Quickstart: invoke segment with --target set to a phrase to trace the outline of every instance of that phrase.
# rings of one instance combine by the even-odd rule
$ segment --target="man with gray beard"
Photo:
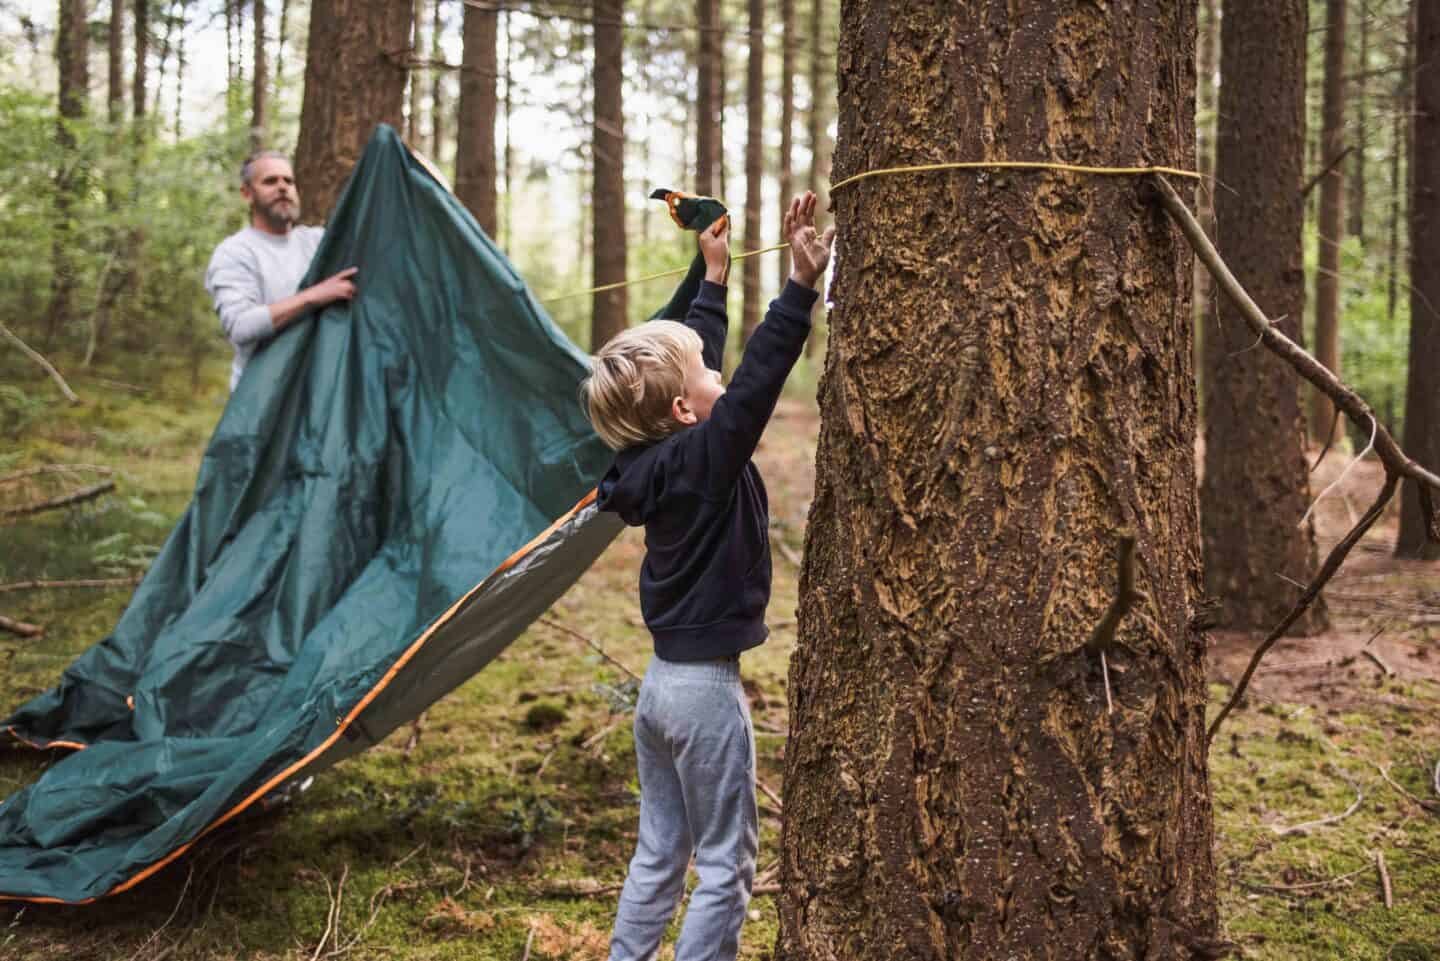
[[[289,159],[276,151],[265,151],[249,157],[241,168],[241,194],[250,206],[251,224],[219,243],[206,272],[206,287],[212,298],[225,335],[235,348],[229,387],[233,392],[245,367],[258,346],[294,322],[330,303],[354,298],[356,268],[348,268],[303,290],[298,289],[323,235],[323,228],[295,225],[300,215],[299,197]]]

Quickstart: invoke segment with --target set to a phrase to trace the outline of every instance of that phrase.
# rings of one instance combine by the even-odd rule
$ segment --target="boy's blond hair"
[[[581,395],[588,417],[602,440],[614,451],[663,439],[683,426],[672,416],[672,401],[685,393],[685,371],[689,354],[703,350],[703,343],[698,333],[683,324],[667,320],[657,320],[624,330],[608,341],[592,359],[592,373],[581,385]]]

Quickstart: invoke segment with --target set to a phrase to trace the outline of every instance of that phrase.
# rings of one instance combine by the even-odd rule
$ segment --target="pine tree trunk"
[[[830,150],[827,133],[830,101],[825,69],[826,59],[823,32],[825,0],[811,0],[809,27],[809,82],[811,99],[807,119],[807,136],[810,153],[809,182],[808,188],[817,194],[819,210],[828,210],[830,202],[827,187],[830,177]],[[812,311],[813,328],[806,345],[806,357],[813,357],[821,338],[821,325],[824,319],[826,298],[821,279],[822,295],[817,301]]]
[[[1403,261],[1400,223],[1407,218],[1401,207],[1410,195],[1413,167],[1410,152],[1412,131],[1414,42],[1417,0],[1410,0],[1407,11],[1400,67],[1396,80],[1393,101],[1392,145],[1390,186],[1391,193],[1388,265],[1387,319],[1394,320],[1398,301],[1399,278]],[[1402,161],[1406,179],[1402,180]]]
[[[1202,0],[1200,28],[1198,32],[1197,71],[1197,153],[1198,169],[1205,178],[1206,187],[1197,194],[1199,219],[1207,234],[1214,240],[1215,190],[1211,178],[1214,174],[1218,117],[1216,108],[1218,93],[1217,75],[1219,55],[1221,19],[1218,0]],[[1203,349],[1205,320],[1210,314],[1210,278],[1206,269],[1197,257],[1194,266],[1194,297],[1197,320],[1197,349]]]
[[[188,0],[179,0],[179,13],[177,18],[178,36],[176,46],[176,68],[174,128],[176,141],[183,139],[183,103],[184,81],[187,63],[186,54],[186,34],[188,23]]]
[[[1201,510],[1207,592],[1223,601],[1229,626],[1245,630],[1268,630],[1288,612],[1296,594],[1278,575],[1305,584],[1318,566],[1313,523],[1298,527],[1310,503],[1304,417],[1296,374],[1261,350],[1246,350],[1255,341],[1235,305],[1222,298],[1216,321],[1204,325],[1205,457]],[[1238,279],[1290,339],[1302,341],[1305,292],[1303,253],[1304,201],[1296,187],[1304,180],[1306,42],[1308,23],[1307,0],[1229,0],[1223,22],[1217,177],[1233,189],[1216,193],[1216,228]],[[1292,632],[1305,635],[1325,629],[1328,616],[1319,601]]]
[[[424,0],[414,0],[409,53],[410,64],[407,71],[408,95],[406,134],[406,142],[418,147],[421,124],[422,85],[421,81],[422,75],[421,68],[415,63],[421,58],[420,54],[423,47]]]
[[[167,2],[164,7],[164,30],[161,40],[157,67],[153,111],[155,115],[155,124],[157,132],[162,129],[164,121],[162,107],[163,94],[172,47],[172,37],[176,19],[172,14],[173,2]],[[236,69],[236,77],[227,90],[227,102],[231,102],[238,84],[239,67],[237,62]],[[235,5],[238,20],[238,0]]]
[[[497,229],[496,162],[495,128],[496,118],[496,46],[498,19],[497,11],[466,4],[464,8],[463,35],[464,52],[461,75],[456,157],[456,195],[475,217],[488,236],[495,237]]]
[[[290,0],[281,0],[280,15],[277,38],[276,65],[274,75],[274,91],[277,102],[283,89],[284,75],[284,60],[288,39]]]
[[[80,200],[86,178],[71,125],[83,119],[87,111],[89,73],[88,68],[88,0],[60,0],[57,22],[55,54],[58,69],[57,170],[55,177],[55,225],[52,237],[52,280],[46,327],[46,349],[52,348],[59,333],[72,319],[76,272],[71,247],[77,242],[74,207]]]
[[[761,215],[764,136],[764,19],[763,0],[748,0],[748,17],[749,41],[746,98],[747,135],[745,161],[746,189],[744,247],[748,252],[764,247],[763,225]],[[743,264],[742,343],[746,343],[761,321],[761,277],[763,264],[761,257],[749,257]]]
[[[794,123],[796,23],[795,0],[780,0],[782,27],[781,106],[782,111],[778,182],[778,189],[781,218],[788,207],[794,192],[793,171],[793,133]],[[780,251],[777,284],[776,290],[782,289],[790,273],[791,265],[788,246]]]
[[[319,223],[328,215],[377,122],[400,128],[407,70],[393,56],[409,43],[411,5],[380,0],[315,0],[311,3],[303,104],[295,170],[307,222]]]
[[[444,86],[445,72],[437,66],[432,68],[431,85],[431,122],[429,150],[435,164],[442,165],[445,142],[444,114],[446,109]],[[443,38],[443,0],[434,0],[430,47],[432,60],[436,65],[444,61]]]
[[[124,0],[111,0],[107,48],[107,119],[114,132],[118,130],[124,119],[124,31],[125,9]]]
[[[1368,124],[1368,86],[1367,75],[1369,70],[1370,12],[1363,4],[1359,9],[1359,60],[1356,68],[1352,94],[1354,99],[1356,122],[1354,138],[1353,173],[1349,182],[1348,217],[1348,234],[1364,242],[1365,237],[1366,169],[1366,154],[1369,137]]]
[[[702,195],[714,195],[718,187],[717,172],[720,158],[719,125],[720,96],[719,85],[719,51],[720,47],[719,0],[697,0],[697,36],[696,139],[696,170],[695,191]]]
[[[716,22],[722,25],[717,30],[715,41],[716,107],[716,129],[715,133],[716,147],[715,175],[718,185],[718,196],[724,198],[729,196],[727,178],[727,154],[725,136],[725,124],[728,101],[727,59],[725,21],[723,4],[720,4]]]
[[[124,258],[127,247],[127,232],[113,225],[106,230],[109,259],[102,275],[99,297],[91,324],[91,331],[82,366],[89,368],[106,333],[115,304],[124,288],[128,272],[125,267]],[[124,32],[125,6],[123,0],[110,0],[107,42],[107,121],[109,125],[108,140],[112,155],[119,155],[122,145],[122,128],[124,120]],[[122,175],[118,166],[111,167],[106,176],[105,195],[107,212],[113,217],[119,209],[121,195],[123,191]]]
[[[1218,926],[1206,756],[1204,638],[1189,622],[1202,588],[1193,452],[1196,402],[1191,355],[1191,250],[1135,178],[943,173],[867,179],[835,195],[841,240],[799,609],[799,639],[791,664],[778,960],[1191,961]],[[1118,15],[1087,0],[1014,0],[1007,6],[973,0],[845,0],[839,32],[840,117],[836,178],[943,153],[969,159],[1059,157],[1082,164],[1193,164],[1195,4],[1161,0]],[[1108,656],[1115,713],[1107,713],[1100,658],[1084,648],[1117,594],[1117,545],[1126,529],[1134,534],[1137,606],[1122,618]]]
[[[1320,207],[1318,220],[1319,254],[1315,283],[1316,315],[1315,358],[1336,375],[1340,375],[1340,295],[1341,243],[1344,227],[1343,209],[1345,180],[1342,165],[1336,165],[1319,185]],[[1326,0],[1325,70],[1320,159],[1321,165],[1330,165],[1344,148],[1346,7],[1349,0]],[[1331,431],[1335,410],[1330,398],[1318,391],[1310,390],[1310,431],[1313,442],[1323,444]],[[1335,425],[1337,435],[1344,425]]]
[[[1413,134],[1410,215],[1410,341],[1404,423],[1404,447],[1408,454],[1429,470],[1440,468],[1440,1],[1420,0],[1416,5]],[[1411,480],[1403,483],[1401,516],[1396,555],[1431,560],[1440,559],[1440,544],[1428,540],[1418,492]]]
[[[594,167],[592,195],[593,217],[593,276],[596,287],[623,282],[626,276],[626,228],[624,178],[624,151],[625,143],[622,84],[624,51],[622,24],[624,0],[596,0],[593,7],[594,55],[594,112],[592,148]],[[593,353],[626,326],[627,304],[626,287],[593,294],[591,349]]]
[[[265,19],[266,15],[265,0],[253,0],[254,37],[252,93],[251,147],[254,152],[263,148],[267,142],[266,129],[267,124],[266,109],[268,71],[266,57]]]
[[[511,10],[505,10],[504,16],[505,56],[502,75],[504,82],[504,127],[503,172],[505,221],[504,226],[507,246],[513,244],[514,221],[513,214],[513,185],[514,157],[512,131],[513,100],[512,95],[513,91],[512,66],[513,40],[511,33]]]

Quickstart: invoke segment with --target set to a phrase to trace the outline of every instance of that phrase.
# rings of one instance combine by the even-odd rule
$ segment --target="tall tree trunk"
[[[1237,629],[1266,630],[1283,618],[1294,602],[1294,592],[1278,575],[1308,583],[1317,566],[1313,523],[1298,526],[1310,503],[1304,417],[1296,374],[1261,350],[1246,350],[1254,342],[1239,311],[1227,300],[1219,302],[1217,321],[1204,327],[1205,467],[1200,499],[1207,591],[1224,602],[1228,624]],[[1216,228],[1239,280],[1291,339],[1302,340],[1305,297],[1303,254],[1304,201],[1297,188],[1304,178],[1307,0],[1227,0],[1223,22],[1217,177],[1233,189],[1216,194]],[[1325,629],[1328,617],[1319,601],[1292,631],[1303,635]]]
[[[424,0],[414,0],[409,57],[411,62],[408,71],[408,97],[406,135],[406,142],[417,147],[421,129],[422,70],[416,63],[421,57],[423,42]]]
[[[176,141],[183,139],[183,102],[184,80],[187,65],[186,52],[186,32],[188,25],[188,0],[179,0],[178,35],[176,46],[175,118],[174,127]]]
[[[1433,470],[1440,468],[1440,0],[1420,0],[1416,5],[1413,134],[1410,213],[1410,340],[1404,426],[1405,450],[1423,466]],[[1428,540],[1419,495],[1413,481],[1404,482],[1397,555],[1440,560],[1440,544]]]
[[[1219,54],[1221,18],[1218,0],[1202,0],[1197,55],[1197,153],[1198,169],[1204,178],[1204,188],[1197,194],[1199,219],[1207,234],[1214,240],[1215,189],[1212,178],[1215,170]],[[1210,278],[1204,265],[1196,258],[1194,266],[1194,297],[1197,320],[1197,348],[1203,344],[1206,317],[1210,314]]]
[[[1334,374],[1340,375],[1340,280],[1345,178],[1342,165],[1336,165],[1320,182],[1319,255],[1315,282],[1316,315],[1315,357]],[[1326,0],[1325,66],[1320,164],[1330,165],[1344,148],[1346,9],[1349,0]],[[1312,441],[1323,444],[1331,431],[1335,409],[1330,397],[1311,389],[1310,421]],[[1342,425],[1336,425],[1335,430],[1339,433]]]
[[[748,0],[749,49],[748,54],[746,100],[747,136],[745,159],[746,191],[744,247],[747,251],[760,250],[764,245],[763,224],[761,215],[764,137],[764,19],[763,0]],[[743,264],[742,344],[747,342],[761,320],[761,276],[763,264],[760,257],[750,257]]]
[[[107,40],[107,120],[113,132],[118,130],[124,119],[124,33],[125,5],[124,0],[111,0]]]
[[[781,0],[782,40],[781,91],[781,108],[782,112],[778,180],[778,188],[781,218],[787,209],[794,192],[793,173],[793,133],[794,123],[796,23],[795,0]],[[789,248],[780,250],[777,290],[783,288],[791,270]]]
[[[170,0],[164,4],[164,31],[161,39],[154,95],[155,97],[153,108],[157,132],[162,129],[164,123],[162,106],[163,94],[172,47],[172,37],[175,24],[175,17],[173,13],[174,1]],[[227,102],[234,96],[239,80],[232,83],[227,91]],[[236,9],[238,14],[238,3]]]
[[[237,82],[238,71],[237,66],[240,45],[237,41],[234,17],[234,12],[238,6],[239,0],[223,0],[225,19],[225,31],[227,62],[227,102],[232,94]]]
[[[1417,0],[1409,0],[1400,65],[1393,97],[1392,147],[1390,173],[1391,199],[1388,262],[1387,305],[1387,319],[1395,319],[1402,261],[1402,244],[1399,225],[1404,218],[1401,206],[1408,200],[1414,166],[1410,159],[1413,101],[1413,75],[1415,24]],[[1402,182],[1402,160],[1407,179]]]
[[[719,128],[719,114],[721,98],[719,87],[720,30],[719,15],[719,0],[697,0],[697,19],[696,156],[696,170],[695,191],[702,195],[714,195],[718,187],[717,174],[720,157]]]
[[[1362,1],[1359,7],[1359,59],[1354,75],[1353,92],[1356,120],[1354,138],[1353,173],[1349,182],[1348,217],[1348,234],[1364,242],[1365,237],[1366,167],[1366,154],[1369,137],[1368,98],[1368,79],[1371,12]]]
[[[829,207],[829,197],[826,185],[830,178],[830,148],[827,134],[830,100],[826,79],[826,60],[823,32],[825,0],[811,0],[809,27],[809,69],[810,103],[807,119],[807,136],[810,153],[809,182],[808,189],[815,191],[819,201],[817,208],[826,211]],[[825,297],[822,278],[822,295],[817,301],[812,311],[813,329],[806,345],[806,357],[813,357],[820,339],[820,326],[825,315]]]
[[[1133,179],[1033,174],[979,178],[947,172],[868,179],[835,194],[841,242],[799,609],[799,641],[791,663],[778,961],[861,959],[1192,961],[1217,930],[1210,796],[1205,755],[1205,639],[1190,622],[1202,588],[1194,469],[1195,389],[1191,357],[1191,250]],[[1083,164],[1193,163],[1195,3],[1171,0],[1137,6],[1122,17],[1088,0],[1012,0],[1008,7],[978,0],[845,0],[839,32],[840,116],[836,177],[943,155],[969,158],[1062,157]],[[1108,714],[1099,656],[1085,646],[1116,596],[1118,542],[1133,532],[1139,607],[1122,617],[1108,656],[1115,711]]]
[[[653,93],[652,72],[653,51],[649,31],[642,31],[635,41],[638,46],[637,57],[641,74],[642,96],[647,104],[652,102]],[[652,161],[652,141],[654,126],[654,118],[651,111],[643,112],[644,129],[640,139],[641,169],[646,178],[653,178]],[[651,218],[657,205],[647,203],[640,206],[640,233],[642,249],[648,249],[651,233]],[[642,0],[640,17],[643,24],[652,23],[652,0]]]
[[[283,89],[285,53],[288,41],[288,35],[290,0],[281,0],[280,15],[277,37],[276,64],[274,74],[274,94],[277,102]]]
[[[446,108],[444,87],[445,79],[445,72],[437,66],[432,68],[431,81],[431,123],[429,151],[436,165],[443,164],[443,155],[445,131],[444,126],[444,115]],[[432,60],[436,65],[444,61],[443,38],[443,0],[433,0],[433,13],[430,48]]]
[[[55,226],[52,243],[52,281],[46,328],[47,349],[53,346],[58,333],[72,319],[74,290],[76,285],[75,268],[71,247],[76,243],[74,206],[80,201],[86,175],[79,155],[72,125],[83,119],[87,111],[89,73],[88,19],[87,0],[60,0],[57,23],[55,54],[58,69],[57,166],[55,177]]]
[[[252,93],[251,146],[253,152],[262,149],[267,141],[266,129],[267,123],[266,109],[268,73],[266,57],[266,46],[265,27],[266,9],[265,0],[253,0],[254,39]]]
[[[463,35],[463,59],[461,75],[456,157],[456,195],[475,217],[487,235],[494,239],[497,229],[496,162],[495,135],[496,109],[496,38],[498,22],[498,11],[466,4],[464,8]]]
[[[717,30],[715,43],[716,105],[716,158],[715,175],[718,185],[718,196],[723,198],[729,196],[728,192],[725,131],[725,123],[728,100],[728,91],[726,36],[724,11],[722,2],[717,15],[717,23],[721,25]]]
[[[320,223],[327,215],[377,123],[384,122],[400,130],[407,70],[393,59],[394,52],[407,48],[410,30],[411,5],[383,0],[312,0],[300,131],[296,154],[296,176],[307,221]]]
[[[507,9],[504,13],[505,58],[503,64],[504,98],[504,125],[503,172],[505,221],[504,225],[507,248],[513,245],[513,223],[513,182],[514,156],[512,132],[513,98],[512,62],[513,42],[511,31],[511,10]]]
[[[594,178],[592,192],[593,221],[593,276],[595,286],[622,283],[626,276],[626,209],[624,183],[623,44],[623,0],[595,0],[593,8],[594,58],[593,126],[592,143]],[[594,293],[590,348],[594,352],[626,326],[627,304],[626,287]]]

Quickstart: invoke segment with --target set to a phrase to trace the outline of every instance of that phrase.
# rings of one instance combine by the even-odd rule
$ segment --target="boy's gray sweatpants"
[[[685,876],[693,851],[699,883],[693,890],[675,953],[675,961],[734,961],[750,895],[758,843],[753,734],[748,704],[740,682],[738,658],[697,662],[670,662],[653,657],[641,687],[633,726],[641,793],[639,839],[622,892],[611,942],[610,961],[649,961],[655,956],[661,939],[683,893]]]

